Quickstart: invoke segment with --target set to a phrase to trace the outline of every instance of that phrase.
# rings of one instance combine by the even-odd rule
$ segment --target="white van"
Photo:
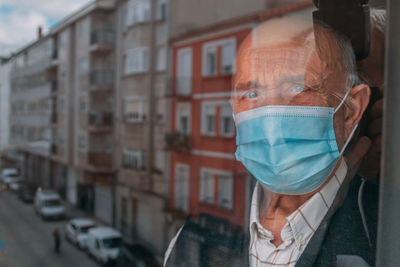
[[[99,262],[104,265],[111,261],[115,261],[118,256],[120,251],[120,247],[122,243],[122,237],[120,233],[116,230],[112,228],[108,227],[96,227],[89,230],[87,238],[87,250],[90,256],[92,256]]]
[[[54,218],[60,219],[64,218],[65,214],[65,208],[62,203],[60,195],[54,191],[50,190],[42,190],[38,189],[36,193],[34,202],[34,206],[36,213],[42,217],[43,219],[47,219]]]

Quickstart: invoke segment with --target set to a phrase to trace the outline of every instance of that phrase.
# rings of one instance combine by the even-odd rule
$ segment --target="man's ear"
[[[351,105],[346,109],[345,122],[345,134],[347,138],[356,125],[359,123],[369,103],[371,91],[369,86],[366,84],[361,84],[352,88],[348,96],[349,101]]]

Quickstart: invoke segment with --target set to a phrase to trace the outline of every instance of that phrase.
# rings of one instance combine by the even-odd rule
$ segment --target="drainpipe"
[[[151,192],[153,192],[154,188],[153,173],[152,173],[154,161],[154,125],[156,121],[155,116],[155,75],[157,55],[156,38],[156,0],[150,0],[151,6],[151,24],[150,28],[151,32],[151,40],[149,58],[150,63],[149,66],[149,76],[150,81],[149,100],[149,128],[148,141],[147,150],[148,148],[147,157],[147,169],[148,187],[147,189]]]

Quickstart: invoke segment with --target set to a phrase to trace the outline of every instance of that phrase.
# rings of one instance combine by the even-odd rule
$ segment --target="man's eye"
[[[296,85],[295,87],[294,85],[293,91],[297,93],[303,92],[305,90],[304,86]]]
[[[257,92],[253,91],[250,91],[246,93],[245,96],[250,99],[252,99],[258,97],[258,96]]]

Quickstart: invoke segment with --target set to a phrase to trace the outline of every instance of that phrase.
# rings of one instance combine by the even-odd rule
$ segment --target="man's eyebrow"
[[[261,85],[258,81],[249,81],[245,83],[239,83],[235,85],[235,89],[238,91],[245,91],[256,88],[266,88],[266,86],[265,85]]]

